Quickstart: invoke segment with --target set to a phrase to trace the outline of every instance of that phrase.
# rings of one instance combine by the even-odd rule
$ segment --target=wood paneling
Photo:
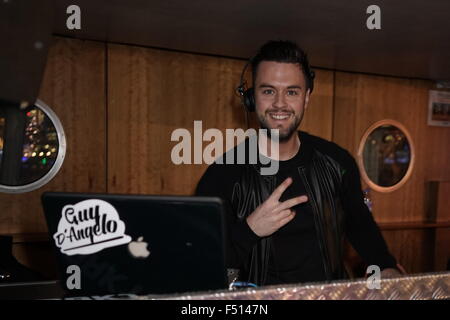
[[[435,227],[426,228],[422,226],[407,226],[403,229],[399,224],[399,228],[392,228],[381,225],[382,234],[388,245],[391,254],[396,258],[398,263],[403,266],[408,274],[429,272],[442,271],[446,271],[450,258],[450,227],[434,228]],[[353,277],[362,277],[364,276],[367,265],[348,242],[345,252],[347,264],[353,274]]]
[[[441,182],[440,181],[436,210],[436,221],[439,222],[446,222],[450,221],[450,181],[445,181]],[[449,245],[450,247],[450,243],[449,241]]]
[[[450,271],[450,228],[443,228],[441,229],[436,229],[435,247],[434,262],[434,270],[442,271],[446,270]]]
[[[333,109],[334,73],[330,71],[320,70],[315,70],[316,75],[315,79],[314,90],[310,98],[309,106],[305,112],[304,118],[300,126],[301,130],[305,131],[331,141],[333,138]]]
[[[67,153],[61,169],[51,182],[46,185],[34,191],[22,194],[0,194],[0,234],[46,232],[46,225],[39,196],[45,191],[98,192],[105,192],[106,175],[105,130],[105,54],[104,45],[94,42],[56,38],[50,50],[47,62],[46,69],[40,92],[39,98],[49,105],[61,120],[67,138]]]
[[[409,228],[429,218],[427,214],[428,209],[427,194],[430,180],[442,181],[449,179],[450,169],[450,129],[442,127],[427,126],[428,90],[432,87],[432,83],[428,81],[404,79],[337,72],[335,76],[335,94],[333,136],[334,141],[347,149],[356,157],[360,140],[367,128],[375,122],[385,119],[393,119],[403,124],[412,136],[416,157],[412,174],[407,182],[399,189],[389,193],[380,193],[372,190],[373,214],[377,222],[386,223],[383,233],[392,252],[408,272],[423,272],[443,269],[448,257],[448,228],[438,225],[432,228]],[[396,225],[400,226],[397,228],[389,228]]]
[[[385,239],[388,244],[390,251],[396,258],[399,264],[401,264],[405,269],[407,273],[413,273],[430,272],[434,271],[434,261],[435,231],[434,229],[420,229],[418,230],[386,230],[382,232]]]
[[[240,73],[245,62],[231,59],[204,56],[119,45],[108,45],[108,192],[163,194],[192,194],[199,179],[208,165],[202,164],[190,164],[174,165],[171,160],[171,150],[178,142],[171,142],[171,133],[178,128],[186,128],[193,134],[194,120],[202,120],[203,131],[209,128],[217,128],[224,132],[224,128],[246,128],[244,113],[239,99],[233,91],[239,83]],[[317,71],[317,86],[304,120],[303,129],[331,140],[333,77],[333,73],[326,71]]]
[[[193,134],[194,120],[203,120],[203,130],[210,128],[225,129],[244,126],[244,118],[238,98],[233,94],[234,86],[238,80],[242,62],[228,59],[223,59],[187,54],[118,45],[109,45],[108,54],[108,191],[125,193],[174,194],[188,194],[193,193],[196,183],[207,166],[191,164],[174,165],[171,160],[171,150],[178,142],[171,142],[171,132],[178,128],[186,128]]]
[[[424,177],[426,181],[450,181],[450,127],[427,126],[426,119],[422,119],[421,125],[421,145],[424,149],[419,149],[423,154]],[[428,109],[424,105],[423,109]],[[448,183],[446,187],[449,191]]]
[[[335,95],[334,140],[347,149],[356,157],[357,150],[361,138],[368,127],[375,122],[384,119],[392,119],[398,121],[404,125],[412,136],[416,154],[415,163],[411,176],[404,186],[390,193],[380,193],[372,191],[373,210],[375,218],[380,222],[415,221],[423,221],[425,217],[425,183],[431,176],[429,172],[430,166],[430,158],[438,158],[433,162],[440,163],[449,157],[449,152],[443,149],[441,143],[450,138],[450,130],[441,130],[442,141],[438,144],[434,141],[434,148],[430,146],[430,136],[434,134],[426,124],[427,114],[428,90],[431,86],[430,82],[418,80],[399,79],[393,78],[336,72]],[[434,174],[441,178],[446,176],[445,169],[441,167],[440,173],[435,170]]]

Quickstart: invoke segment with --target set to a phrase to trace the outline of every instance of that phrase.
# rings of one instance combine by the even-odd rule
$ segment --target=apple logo
[[[136,258],[146,258],[150,255],[150,251],[148,250],[147,249],[148,243],[143,241],[143,237],[141,236],[135,241],[130,242],[128,246],[128,249],[132,256]]]

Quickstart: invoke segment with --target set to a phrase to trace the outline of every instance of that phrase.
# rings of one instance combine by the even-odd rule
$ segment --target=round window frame
[[[17,194],[18,193],[24,193],[32,191],[37,189],[43,186],[53,179],[59,171],[64,161],[66,153],[67,147],[66,142],[66,138],[63,127],[58,117],[54,111],[45,103],[41,100],[37,99],[34,106],[38,108],[47,115],[52,122],[56,130],[57,135],[58,139],[58,154],[56,158],[55,162],[51,169],[43,176],[39,179],[28,184],[17,186],[9,186],[0,184],[0,192]]]
[[[400,188],[407,182],[411,175],[414,167],[415,161],[415,148],[414,143],[411,136],[405,126],[399,122],[395,120],[389,119],[385,119],[374,123],[366,130],[362,137],[358,148],[357,157],[357,161],[360,169],[361,175],[364,181],[368,185],[370,189],[380,192],[385,193],[392,192]],[[390,125],[396,127],[402,131],[408,140],[410,148],[410,162],[407,170],[404,176],[393,186],[385,187],[378,185],[371,180],[367,174],[364,164],[363,153],[365,144],[368,138],[372,132],[381,126],[385,126],[386,125]]]

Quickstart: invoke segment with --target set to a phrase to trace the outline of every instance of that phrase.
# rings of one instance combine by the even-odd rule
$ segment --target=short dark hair
[[[265,43],[259,50],[256,55],[252,58],[251,63],[253,82],[255,81],[258,67],[262,61],[271,61],[285,63],[298,63],[301,67],[301,69],[305,77],[307,87],[311,93],[313,89],[314,73],[310,67],[306,53],[295,43],[291,41],[278,40],[276,41],[272,40]]]

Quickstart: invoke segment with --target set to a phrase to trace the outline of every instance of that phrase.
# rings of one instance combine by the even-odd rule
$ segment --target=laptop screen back
[[[45,193],[42,197],[43,204],[49,231],[59,263],[62,284],[70,294],[77,295],[126,293],[141,294],[161,294],[219,289],[226,287],[224,212],[221,200],[217,198],[196,197],[92,194],[58,193]]]

